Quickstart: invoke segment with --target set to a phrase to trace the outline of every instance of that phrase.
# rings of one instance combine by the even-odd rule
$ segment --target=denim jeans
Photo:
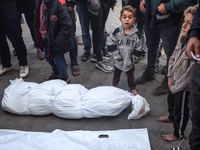
[[[89,29],[89,23],[90,21],[89,14],[87,6],[87,0],[80,0],[82,1],[78,1],[76,7],[76,8],[79,18],[81,26],[82,34],[82,38],[84,46],[84,50],[89,53],[90,53],[91,49],[91,39]]]
[[[145,32],[147,41],[148,53],[148,61],[147,68],[149,72],[149,74],[154,74],[157,61],[159,50],[160,50],[159,47],[160,38],[162,39],[165,52],[165,53],[167,56],[167,69],[168,67],[169,59],[173,53],[175,46],[176,46],[180,31],[181,27],[181,25],[173,26],[168,26],[151,29],[149,29],[151,28],[147,25],[151,23],[147,23],[147,24],[145,27]],[[167,77],[167,72],[166,75]]]
[[[102,49],[106,48],[107,44],[107,31],[105,27],[102,35],[101,45],[101,49]]]
[[[69,53],[70,55],[71,65],[78,65],[77,60],[77,56],[78,50],[77,41],[75,35],[76,30],[75,15],[74,10],[68,10],[68,12],[71,18],[72,22],[72,29],[73,33],[71,35],[73,39],[74,47],[73,49],[70,49]]]
[[[12,66],[10,60],[11,62],[11,57],[10,52],[6,38],[6,35],[11,42],[17,53],[17,56],[19,61],[19,65],[22,66],[27,66],[27,50],[22,37],[21,34],[21,27],[19,13],[15,11],[16,12],[14,12],[7,14],[1,14],[0,17],[0,54],[2,61],[2,66],[5,67],[10,67]]]
[[[48,61],[49,65],[50,64],[55,75],[59,75],[59,73],[61,77],[65,82],[68,79],[67,66],[64,56],[64,53],[63,55],[53,58],[49,60]],[[48,45],[48,41],[47,38],[42,38],[44,49],[45,54],[45,58],[47,59],[47,55],[49,47]]]

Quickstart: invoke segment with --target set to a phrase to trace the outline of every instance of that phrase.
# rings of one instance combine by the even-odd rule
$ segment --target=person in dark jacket
[[[17,8],[17,9],[19,13],[23,13],[24,15],[28,26],[31,34],[31,36],[34,42],[34,45],[37,49],[37,56],[39,60],[43,60],[44,58],[44,53],[39,47],[36,43],[35,40],[34,22],[34,13],[35,7],[36,3],[35,5],[35,0],[28,0],[30,1],[24,0],[16,0],[16,3],[15,1]],[[14,48],[13,52],[15,56],[17,55],[16,51]],[[21,33],[22,35],[22,32]]]
[[[7,72],[11,70],[12,68],[10,51],[8,45],[6,37],[10,40],[13,46],[16,50],[18,54],[18,58],[20,67],[20,76],[21,78],[25,78],[28,75],[29,71],[27,60],[27,50],[20,32],[21,26],[20,21],[19,14],[15,5],[15,0],[0,0],[0,54],[2,66],[0,69],[0,75],[2,75]]]
[[[160,38],[162,40],[165,52],[167,56],[167,62],[166,64],[168,69],[168,63],[171,56],[173,52],[175,47],[180,33],[183,15],[183,11],[195,1],[196,0],[184,0],[186,1],[180,0],[173,1],[167,0],[141,0],[140,5],[140,9],[146,16],[145,20],[146,20],[145,30],[146,40],[147,38],[148,55],[148,59],[147,66],[141,77],[137,78],[136,80],[136,84],[142,84],[154,79],[155,79],[155,69],[158,56]],[[164,80],[161,85],[161,86],[157,88],[154,94],[159,95],[165,94],[168,93],[169,89],[167,83],[168,83],[167,72],[166,72]]]
[[[35,20],[36,35],[37,35],[36,41],[40,48],[44,47],[45,55],[45,57],[51,66],[53,71],[53,72],[48,78],[47,76],[47,80],[56,79],[61,79],[69,83],[69,77],[68,77],[66,61],[65,62],[64,54],[69,51],[69,49],[73,48],[73,44],[71,36],[72,30],[72,22],[68,12],[67,7],[65,0],[36,0]]]
[[[199,150],[200,148],[200,104],[200,60],[200,9],[198,6],[198,8],[195,15],[194,16],[192,24],[188,34],[190,39],[189,40],[186,49],[187,54],[189,57],[191,59],[196,61],[195,67],[193,71],[193,74],[191,78],[191,90],[189,100],[190,116],[192,123],[192,129],[189,138],[189,143],[191,150]],[[194,55],[193,57],[191,54],[192,52]]]

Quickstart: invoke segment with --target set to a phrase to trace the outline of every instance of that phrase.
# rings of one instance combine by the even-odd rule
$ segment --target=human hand
[[[146,12],[146,8],[144,7],[145,3],[145,0],[141,0],[140,3],[140,10],[143,14],[144,13]]]
[[[171,77],[169,75],[168,80],[168,87],[171,88]]]
[[[166,12],[165,8],[164,3],[160,3],[159,7],[158,5],[158,10],[160,13],[165,14]]]
[[[196,59],[192,57],[191,51],[193,53],[196,58],[200,58],[200,43],[199,39],[195,37],[191,37],[188,42],[187,44],[186,51],[186,55],[192,60],[196,61]],[[200,63],[199,59],[197,62],[200,64]]]
[[[72,6],[67,6],[67,8],[70,12],[73,8]]]

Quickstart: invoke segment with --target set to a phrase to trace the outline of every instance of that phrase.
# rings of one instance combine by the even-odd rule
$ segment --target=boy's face
[[[186,14],[186,15],[184,19],[184,21],[182,25],[182,34],[183,36],[187,36],[187,34],[189,30],[192,23],[193,17],[194,16],[190,13]]]
[[[125,10],[120,18],[120,22],[121,21],[124,28],[127,29],[131,28],[136,19],[136,17],[134,17],[132,12],[129,12]]]

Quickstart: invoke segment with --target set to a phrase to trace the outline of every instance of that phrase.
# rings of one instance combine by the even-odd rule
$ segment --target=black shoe
[[[166,82],[163,82],[160,87],[158,87],[154,93],[156,95],[160,95],[167,94],[169,92],[169,88]]]
[[[97,62],[97,58],[96,54],[93,53],[91,57],[91,62],[95,62],[93,63]]]
[[[145,70],[142,75],[142,76],[139,77],[135,80],[136,84],[142,84],[154,79],[155,79],[155,73],[151,74],[148,74],[150,73],[146,70]]]

